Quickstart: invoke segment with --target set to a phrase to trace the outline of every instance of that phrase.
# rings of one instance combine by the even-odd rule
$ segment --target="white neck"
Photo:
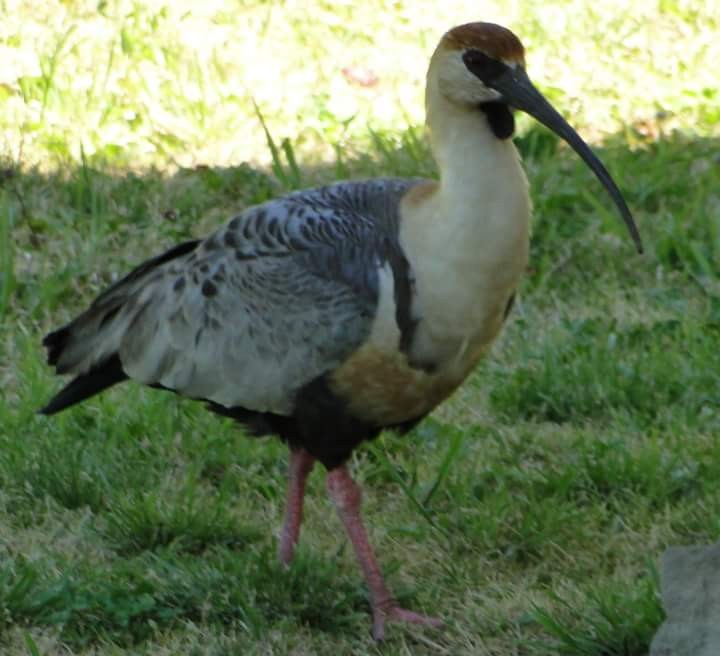
[[[493,133],[484,115],[479,110],[454,104],[443,97],[429,79],[427,105],[427,120],[430,131],[432,149],[440,170],[440,184],[431,191],[426,186],[425,193],[410,192],[403,203],[400,238],[417,277],[418,310],[426,319],[425,350],[436,348],[430,343],[445,340],[448,344],[459,339],[486,344],[494,338],[502,322],[502,313],[509,297],[515,290],[527,262],[530,209],[527,181],[516,150],[510,140],[500,140]]]
[[[432,150],[440,171],[440,185],[435,202],[435,211],[442,211],[449,232],[456,234],[462,244],[468,239],[484,241],[489,237],[501,238],[502,234],[513,240],[518,229],[524,231],[528,215],[528,201],[527,182],[512,141],[496,138],[482,110],[457,105],[447,100],[429,84],[427,103],[427,122],[430,133]]]
[[[521,166],[517,152],[511,141],[498,139],[492,131],[485,116],[480,110],[457,105],[446,99],[429,82],[427,104],[427,121],[430,133],[432,150],[440,170],[440,182],[434,193],[423,195],[414,202],[411,193],[403,208],[403,227],[408,234],[416,233],[411,250],[419,249],[433,260],[441,250],[445,261],[457,261],[460,266],[480,267],[502,265],[506,260],[526,257],[530,210],[527,180]]]

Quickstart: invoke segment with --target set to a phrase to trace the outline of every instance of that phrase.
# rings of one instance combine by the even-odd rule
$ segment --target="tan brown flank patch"
[[[436,181],[424,181],[410,188],[403,198],[403,202],[412,205],[418,204],[434,193],[438,189],[439,185]]]
[[[469,369],[456,372],[452,375],[444,374],[429,374],[410,367],[402,353],[392,355],[378,351],[371,346],[365,346],[356,351],[344,364],[331,374],[331,388],[342,398],[347,400],[350,409],[355,416],[377,425],[391,425],[414,419],[427,413],[443,401],[461,384]]]

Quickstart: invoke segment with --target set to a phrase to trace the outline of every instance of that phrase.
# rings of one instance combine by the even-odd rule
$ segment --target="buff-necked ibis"
[[[597,175],[617,206],[639,250],[640,236],[618,188],[593,152],[532,85],[525,71],[523,46],[513,33],[498,25],[479,22],[456,27],[444,35],[432,57],[427,76],[426,107],[431,146],[440,171],[440,181],[384,178],[344,182],[293,193],[248,209],[205,239],[185,242],[144,263],[108,289],[71,323],[45,336],[49,365],[75,378],[40,411],[49,416],[128,378],[205,402],[215,412],[235,418],[253,434],[276,434],[291,448],[286,516],[279,547],[281,561],[289,563],[299,536],[305,481],[316,460],[326,468],[326,487],[353,546],[369,588],[375,638],[382,639],[386,620],[440,626],[440,620],[400,608],[386,586],[360,517],[361,491],[344,464],[356,446],[388,428],[405,433],[451,394],[468,376],[500,331],[527,262],[531,205],[526,178],[513,142],[514,110],[524,110],[563,138]]]

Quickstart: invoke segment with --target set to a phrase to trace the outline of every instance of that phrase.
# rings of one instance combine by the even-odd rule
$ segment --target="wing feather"
[[[413,181],[375,181],[332,186],[293,194],[245,211],[203,242],[145,263],[99,297],[85,313],[64,329],[64,351],[58,347],[54,355],[58,371],[84,375],[117,354],[126,375],[147,384],[164,386],[190,397],[206,399],[226,407],[240,406],[255,411],[291,414],[297,391],[320,375],[339,366],[369,336],[377,306],[379,270],[387,268],[408,278],[411,273],[397,240],[397,204]],[[406,278],[400,285],[403,290],[412,285]]]

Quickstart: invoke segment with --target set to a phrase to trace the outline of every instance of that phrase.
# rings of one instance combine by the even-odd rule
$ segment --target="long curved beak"
[[[576,132],[533,85],[522,67],[508,68],[488,84],[503,95],[503,99],[507,104],[532,116],[567,142],[592,170],[608,192],[618,209],[627,227],[639,253],[643,252],[642,242],[638,229],[621,193],[607,170],[590,148]]]

